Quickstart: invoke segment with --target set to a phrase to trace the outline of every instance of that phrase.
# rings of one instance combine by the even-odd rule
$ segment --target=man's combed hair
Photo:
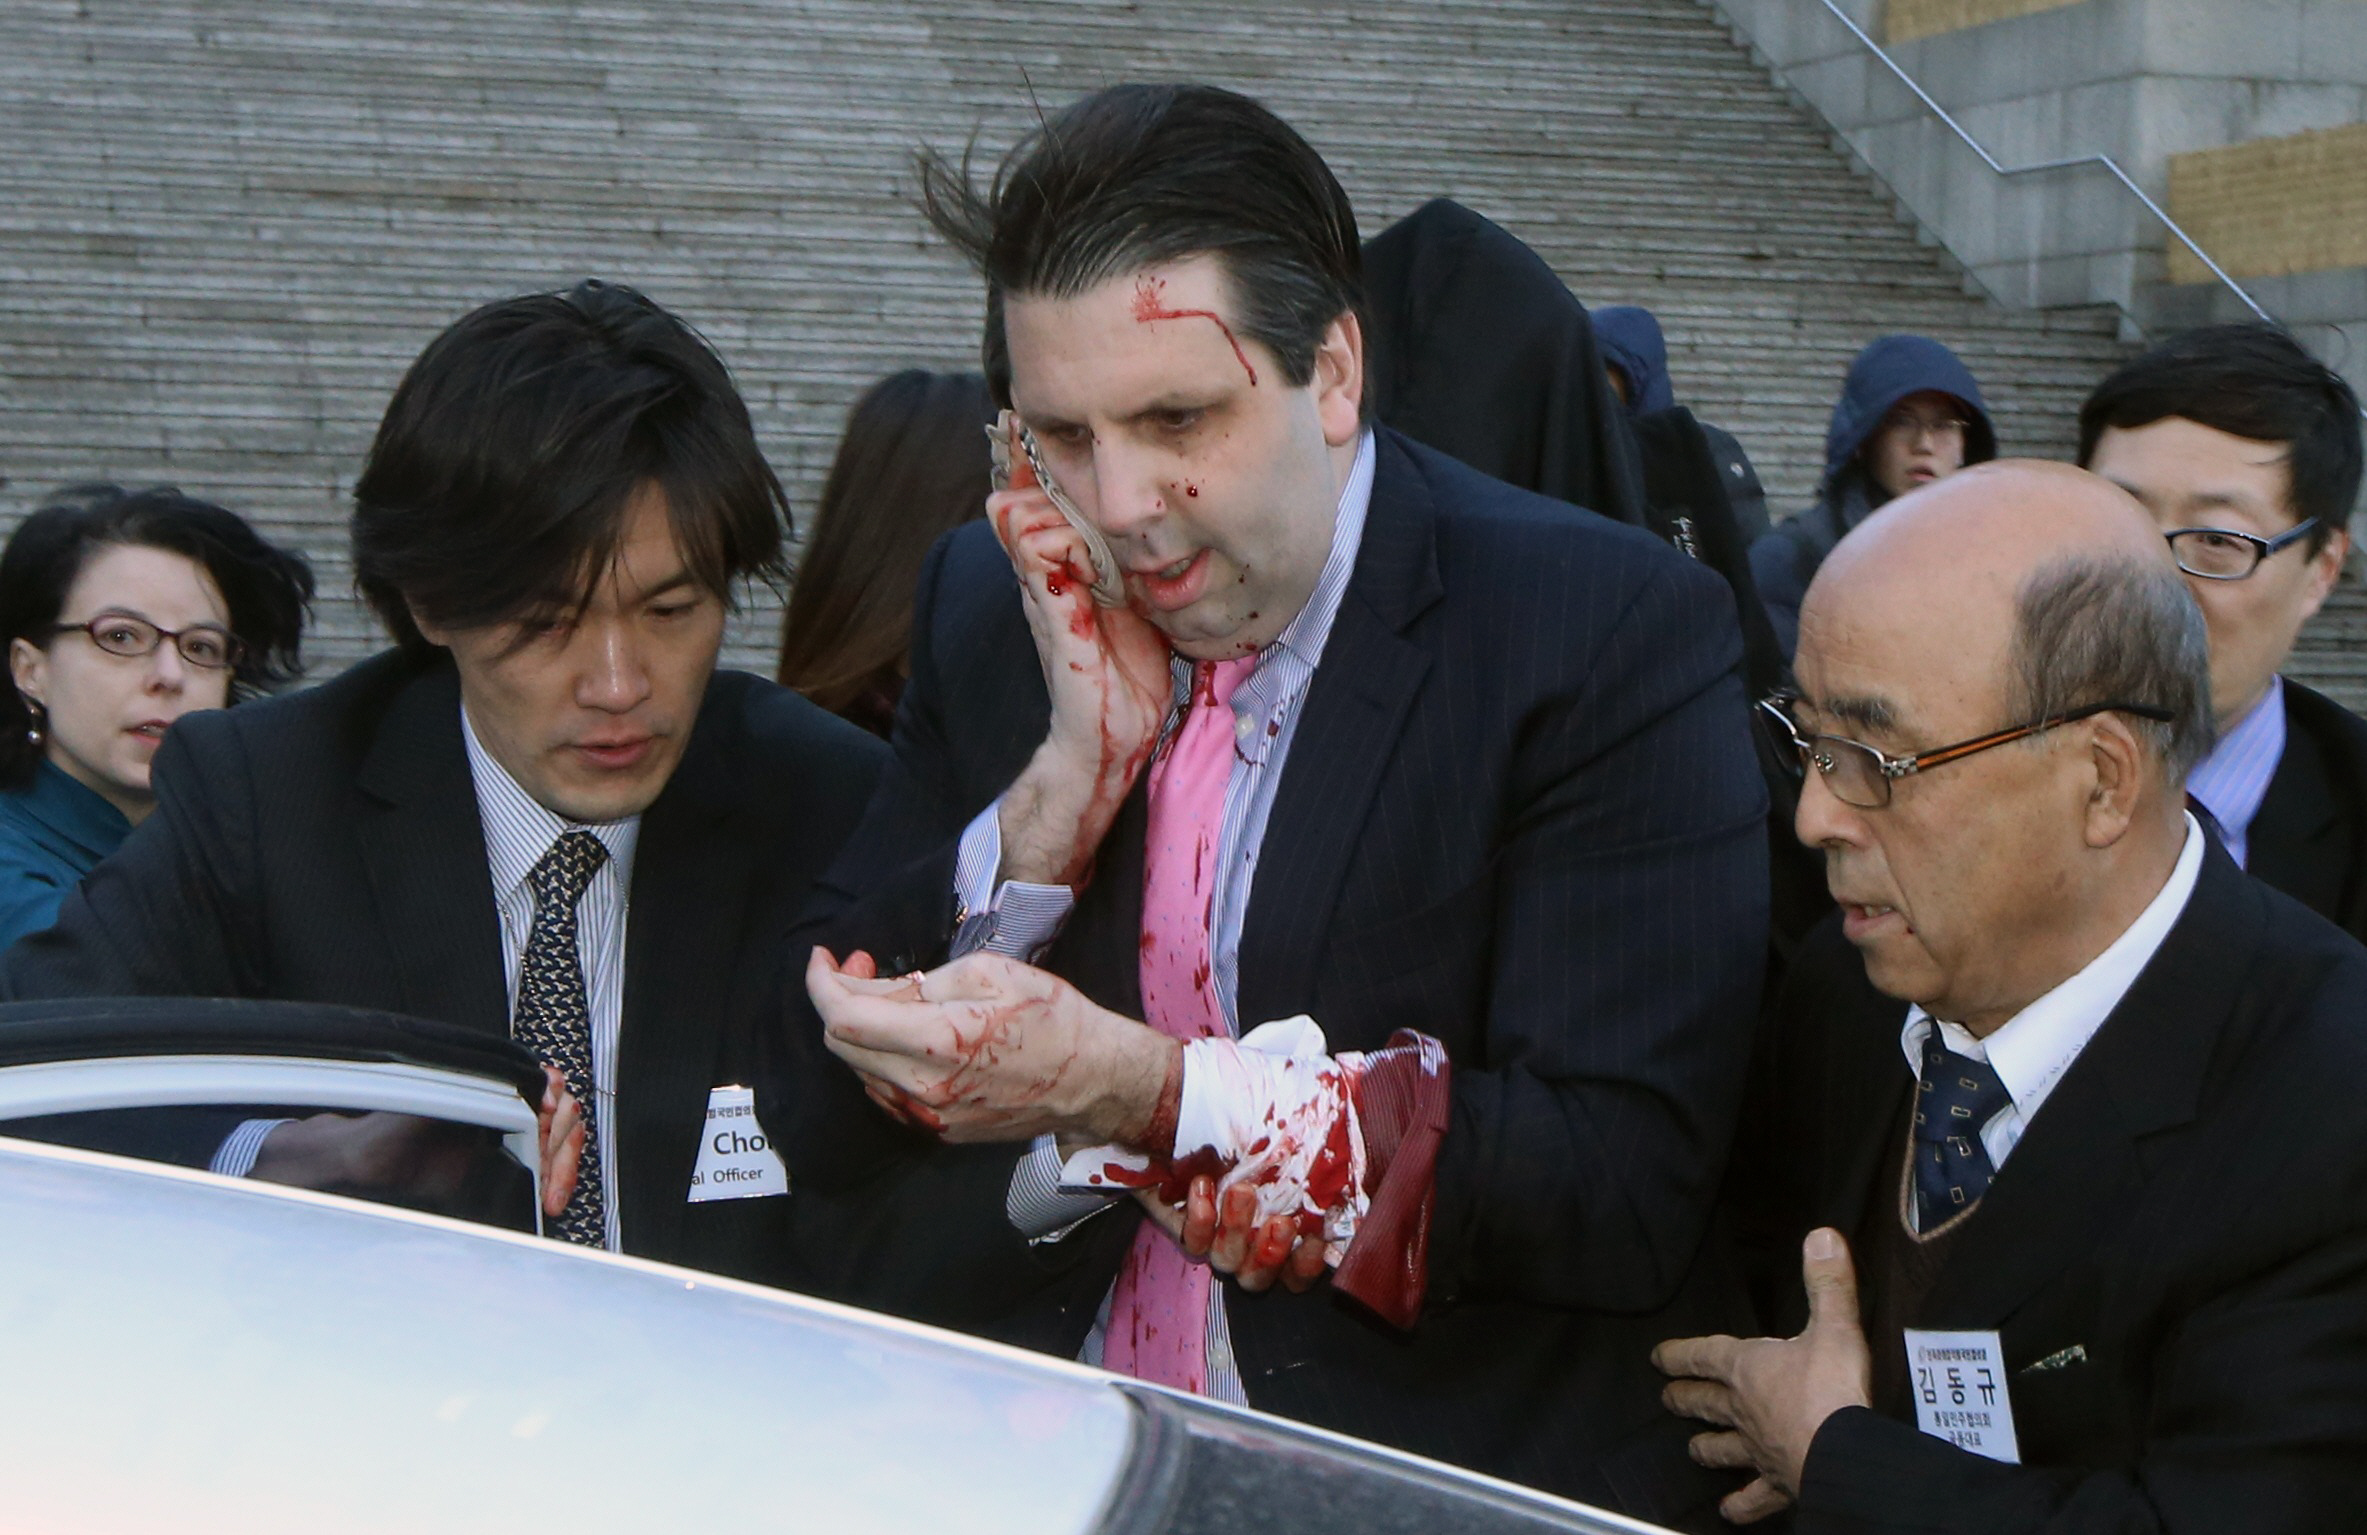
[[[698,585],[730,601],[742,577],[783,582],[787,498],[756,442],[748,411],[720,359],[689,326],[632,288],[589,280],[569,290],[497,301],[460,319],[427,347],[397,387],[355,489],[352,534],[357,585],[398,641],[411,650],[427,647],[413,612],[440,628],[480,628],[579,606],[613,561],[632,499],[646,487],[662,492],[679,550]]]
[[[2080,412],[2078,462],[2087,467],[2103,433],[2109,429],[2134,430],[2175,416],[2252,441],[2288,445],[2289,501],[2297,522],[2317,517],[2319,525],[2305,542],[2313,554],[2352,514],[2362,483],[2363,450],[2359,399],[2343,376],[2315,359],[2282,329],[2254,322],[2207,327],[2178,335],[2126,363],[2103,381],[2084,403]]]
[[[2030,574],[2017,593],[2017,623],[2009,660],[2009,717],[2017,721],[2047,718],[2106,701],[2154,706],[2174,715],[2167,724],[2128,715],[2128,724],[2147,742],[2175,785],[2208,753],[2213,741],[2208,638],[2201,610],[2175,569],[2152,567],[2134,559],[2082,555],[2053,562]]]
[[[1239,331],[1271,351],[1290,387],[1307,384],[1325,331],[1340,315],[1362,309],[1361,253],[1352,206],[1322,158],[1287,124],[1249,97],[1210,86],[1129,84],[1104,89],[1071,105],[1013,148],[988,189],[976,185],[967,153],[958,165],[929,150],[916,158],[923,206],[932,225],[982,273],[989,289],[982,364],[998,404],[1010,404],[1010,371],[1002,309],[1010,295],[1069,298],[1117,275],[1202,254],[1218,256],[1234,291]]]

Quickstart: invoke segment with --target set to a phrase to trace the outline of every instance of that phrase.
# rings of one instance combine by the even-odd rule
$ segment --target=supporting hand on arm
[[[1826,1419],[1841,1409],[1870,1403],[1870,1358],[1860,1319],[1854,1271],[1845,1242],[1837,1232],[1822,1227],[1804,1243],[1803,1272],[1811,1312],[1804,1331],[1790,1339],[1740,1339],[1724,1336],[1671,1340],[1654,1350],[1653,1364],[1673,1378],[1662,1394],[1665,1404],[1676,1413],[1717,1426],[1690,1441],[1694,1459],[1707,1466],[1757,1473],[1754,1480],[1721,1502],[1721,1511],[1729,1521],[1747,1524],[1782,1510],[1797,1499],[1809,1448]]]

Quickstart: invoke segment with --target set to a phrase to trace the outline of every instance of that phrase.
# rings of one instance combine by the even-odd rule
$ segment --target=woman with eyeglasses
[[[1996,435],[1973,375],[1948,347],[1927,337],[1901,334],[1882,337],[1865,348],[1851,366],[1828,429],[1825,470],[1817,501],[1753,542],[1750,555],[1755,583],[1787,658],[1795,650],[1799,607],[1822,560],[1841,538],[1892,499],[1964,467],[1996,457]]]
[[[63,490],[22,522],[0,554],[0,631],[7,636],[13,687],[0,701],[0,948],[51,924],[68,891],[154,809],[150,764],[169,727],[185,713],[227,705],[299,676],[301,635],[314,587],[303,557],[268,544],[237,514],[166,487],[127,492],[109,484]]]

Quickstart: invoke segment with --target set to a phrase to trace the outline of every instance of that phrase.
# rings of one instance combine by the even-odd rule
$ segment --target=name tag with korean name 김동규
[[[709,1097],[699,1154],[690,1183],[689,1203],[786,1195],[789,1191],[788,1175],[778,1154],[771,1147],[756,1118],[752,1089],[744,1085],[714,1086]]]
[[[1932,1331],[1906,1329],[1904,1335],[1918,1424],[1923,1432],[1980,1455],[2003,1462],[2020,1463],[2000,1335],[1993,1331]]]

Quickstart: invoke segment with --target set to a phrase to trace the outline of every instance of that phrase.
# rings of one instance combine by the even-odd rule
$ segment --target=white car
[[[447,1218],[71,1147],[0,1138],[0,1530],[63,1535],[318,1535],[798,1531],[930,1535],[1277,1531],[1277,1535],[1649,1531],[1652,1527],[1375,1446],[1058,1361],[803,1297]],[[76,1065],[0,1021],[0,1121],[40,1108],[272,1101],[427,1112],[505,1139],[532,1132],[518,1112],[533,1080],[495,1053],[480,1071],[424,1064],[404,1040],[341,1049],[337,1070],[293,1066],[283,1050],[132,1050],[191,1041],[150,1005],[112,1013],[93,1003],[80,1019],[115,1051]],[[226,1065],[235,1056],[262,1073],[261,1088]]]

